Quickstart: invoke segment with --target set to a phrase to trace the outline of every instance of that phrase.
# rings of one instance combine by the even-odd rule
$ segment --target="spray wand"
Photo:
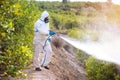
[[[47,43],[47,41],[51,41],[50,37],[56,34],[56,33],[50,30],[49,33],[49,35],[45,41],[45,42],[43,46],[43,50],[45,53],[44,59],[42,65],[42,67],[45,62],[47,53],[45,49],[45,47]]]

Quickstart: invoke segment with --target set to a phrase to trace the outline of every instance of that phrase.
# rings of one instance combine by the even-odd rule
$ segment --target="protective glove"
[[[54,33],[56,32],[51,31],[49,31],[49,35],[51,36],[57,33]]]

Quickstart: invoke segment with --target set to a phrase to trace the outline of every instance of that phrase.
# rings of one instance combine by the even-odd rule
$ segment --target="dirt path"
[[[31,68],[26,69],[27,73],[27,78],[22,80],[57,80],[57,78],[55,74],[50,70],[49,70],[42,68],[41,67],[42,71],[35,71],[33,67],[31,66],[30,65]]]
[[[34,67],[33,69],[33,64],[32,64],[24,70],[26,77],[27,78],[16,78],[18,79],[14,78],[6,79],[4,80],[61,80],[57,78],[53,71],[45,69],[46,68],[42,68],[41,67],[42,71],[35,71]]]

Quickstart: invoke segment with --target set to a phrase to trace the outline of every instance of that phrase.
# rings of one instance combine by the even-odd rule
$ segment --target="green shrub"
[[[78,39],[84,41],[90,40],[94,41],[98,41],[99,39],[99,34],[98,36],[99,33],[95,31],[91,30],[93,31],[85,29],[73,28],[71,28],[73,29],[69,29],[67,33],[68,36]]]
[[[55,14],[54,12],[50,12],[51,18],[51,22],[55,29],[59,30],[70,29],[74,27],[78,27],[78,24],[76,19],[74,15],[69,12],[61,11],[61,13],[59,13]],[[68,14],[69,13],[71,14]],[[64,15],[65,15],[65,16],[64,17]]]
[[[99,60],[94,59],[96,58],[91,57],[87,59],[86,62],[86,67],[87,73],[89,80],[118,80],[119,79],[119,75],[118,77],[116,70],[116,65],[114,64]]]
[[[0,77],[9,76],[16,77],[24,74],[20,71],[29,64],[32,58],[32,44],[33,34],[30,33],[33,32],[33,28],[32,27],[34,23],[33,22],[36,18],[36,16],[33,17],[35,18],[30,17],[36,14],[37,10],[31,2],[28,2],[24,0],[20,1],[12,0],[7,0],[5,1],[1,1],[0,4],[2,6],[0,10],[1,13],[0,16],[2,16],[2,18],[0,18],[0,51]],[[33,11],[34,10],[35,11],[33,14]]]
[[[71,28],[73,29],[69,29],[67,33],[68,36],[79,39],[83,39],[84,38],[84,34],[83,31],[78,28]]]
[[[120,80],[120,74],[118,74],[115,76],[115,80]]]
[[[55,15],[53,17],[52,15],[53,26],[56,28],[54,29],[61,30],[62,28],[62,17],[59,15]]]
[[[66,21],[65,26],[64,24],[65,28],[65,29],[69,29],[76,28],[78,27],[78,23],[77,20],[73,19],[75,20],[68,19],[70,20]]]

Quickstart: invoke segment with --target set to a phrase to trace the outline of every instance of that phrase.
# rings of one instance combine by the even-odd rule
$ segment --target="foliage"
[[[68,36],[70,36],[74,38],[81,39],[83,39],[84,36],[82,32],[79,32],[81,31],[77,28],[72,28],[74,29],[69,29],[68,32]]]
[[[66,29],[70,29],[76,27],[82,28],[86,28],[86,26],[91,25],[92,25],[92,24],[99,16],[105,14],[103,13],[107,11],[103,10],[107,8],[105,7],[106,8],[102,7],[105,6],[110,7],[106,4],[108,3],[93,2],[95,3],[91,2],[72,2],[65,4],[60,3],[62,2],[48,2],[42,1],[44,2],[34,2],[36,6],[37,7],[38,7],[40,11],[47,10],[50,12],[50,16],[51,20],[52,23],[50,23],[52,28],[58,29],[61,30]],[[112,21],[116,21],[115,20],[116,19],[117,19],[117,20],[119,24],[119,20],[118,19],[120,18],[116,18],[115,19],[114,18],[112,15],[114,12],[118,14],[119,14],[119,6],[117,5],[113,5],[113,7],[111,8],[115,9],[114,11],[110,9],[108,13],[106,13],[106,17],[107,15],[109,20],[111,17]],[[119,15],[114,15],[117,16]]]
[[[71,37],[76,38],[83,41],[90,41],[90,40],[94,41],[98,41],[99,40],[99,36],[98,35],[97,36],[98,32],[94,30],[83,29],[75,28],[71,28],[73,29],[69,29],[67,33],[67,35]]]
[[[0,76],[12,76],[14,77],[22,75],[22,71],[21,73],[20,70],[27,66],[30,62],[32,58],[32,41],[33,35],[30,33],[33,32],[33,27],[32,29],[34,19],[36,16],[35,17],[35,12],[37,12],[37,8],[35,8],[33,4],[30,3],[32,2],[28,2],[24,0],[20,1],[12,0],[2,0],[0,3],[0,17],[1,15],[0,22],[0,55]],[[34,17],[33,19],[32,17],[33,15]],[[32,11],[33,9],[34,11],[34,12]]]
[[[58,30],[71,29],[73,27],[78,27],[78,24],[76,20],[75,15],[69,12],[65,12],[63,11],[61,12],[56,14],[56,12],[50,12],[51,17],[50,15],[52,25],[50,25],[54,27],[51,27]],[[68,13],[69,13],[69,14],[68,15]],[[64,16],[65,15],[67,16]]]
[[[120,75],[118,75],[116,71],[116,67],[115,64],[109,63],[104,61],[98,60],[94,59],[96,58],[91,57],[86,60],[86,65],[87,73],[89,80],[116,80],[120,79],[119,77]]]

